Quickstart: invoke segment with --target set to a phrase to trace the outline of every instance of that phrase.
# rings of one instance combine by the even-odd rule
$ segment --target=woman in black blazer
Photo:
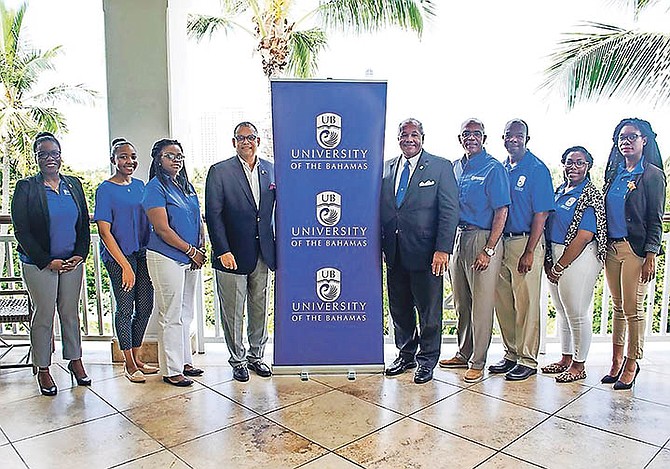
[[[621,121],[615,129],[613,136],[613,146],[609,157],[605,175],[605,192],[608,235],[608,246],[605,272],[613,303],[613,357],[610,372],[602,378],[601,383],[614,383],[614,389],[631,389],[640,368],[637,360],[642,359],[645,331],[645,319],[644,302],[648,286],[654,275],[656,267],[656,257],[661,250],[662,221],[665,204],[666,182],[662,161],[655,134],[648,122],[637,118],[629,118]],[[627,335],[628,339],[624,361],[624,350]]]
[[[78,308],[83,277],[83,263],[89,251],[90,240],[89,215],[81,183],[77,178],[60,174],[61,162],[61,147],[57,139],[47,131],[38,134],[33,144],[33,149],[40,172],[17,182],[11,206],[12,219],[20,258],[22,262],[22,273],[33,303],[33,317],[30,334],[34,364],[39,368],[38,383],[41,394],[52,396],[57,393],[57,387],[49,372],[53,347],[53,325],[55,309],[59,312],[64,360],[69,360],[68,369],[79,385],[90,385],[91,381],[87,375],[81,360],[81,340]]]

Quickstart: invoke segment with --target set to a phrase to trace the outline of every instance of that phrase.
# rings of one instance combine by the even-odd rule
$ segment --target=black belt
[[[608,242],[618,243],[619,242],[628,242],[628,238],[626,237],[622,237],[618,238],[608,238]]]
[[[503,237],[507,238],[510,237],[514,237],[529,236],[530,234],[530,232],[508,232],[510,233],[505,233],[504,232]]]
[[[461,231],[470,231],[481,230],[483,229],[475,225],[463,224],[462,225],[458,225],[458,229]]]

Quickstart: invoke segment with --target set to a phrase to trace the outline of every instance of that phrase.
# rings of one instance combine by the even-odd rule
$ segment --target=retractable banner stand
[[[386,110],[386,82],[358,81],[333,81],[273,80],[271,86],[277,210],[276,214],[277,262],[275,291],[274,373],[320,372],[381,371],[383,367],[382,293],[379,204],[383,164],[383,152]]]

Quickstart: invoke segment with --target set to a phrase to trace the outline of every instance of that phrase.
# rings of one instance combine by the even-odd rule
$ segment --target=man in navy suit
[[[267,293],[268,271],[276,268],[273,217],[275,202],[274,168],[272,163],[257,157],[256,152],[260,141],[256,127],[251,122],[242,122],[235,127],[232,142],[237,154],[231,158],[212,165],[209,170],[205,188],[206,222],[212,247],[212,262],[215,269],[224,335],[230,355],[229,362],[233,368],[233,379],[244,382],[249,380],[248,368],[263,377],[271,376],[271,369],[262,361],[267,338]],[[245,301],[247,305],[247,331],[249,350],[245,349],[243,342],[243,322]]]
[[[394,326],[395,342],[400,354],[385,371],[386,375],[393,376],[418,366],[414,376],[414,382],[420,384],[430,381],[440,354],[443,292],[443,275],[447,270],[458,221],[458,191],[451,163],[446,159],[432,155],[422,149],[424,138],[423,126],[418,120],[411,118],[399,123],[398,140],[402,155],[385,164],[381,198],[382,245],[387,267],[387,281],[390,311]]]

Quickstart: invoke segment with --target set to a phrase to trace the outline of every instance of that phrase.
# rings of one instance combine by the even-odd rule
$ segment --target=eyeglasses
[[[572,167],[581,168],[587,165],[588,163],[587,161],[583,160],[579,160],[575,161],[571,160],[566,160],[564,164],[565,167]]]
[[[60,159],[61,155],[61,151],[57,150],[52,150],[54,151],[42,151],[36,152],[36,157],[40,160],[45,160],[49,157],[51,157],[56,160]]]
[[[247,135],[235,135],[235,137],[236,141],[241,143],[245,141],[246,140],[250,143],[254,143],[258,137],[258,136],[254,134],[251,134]]]
[[[474,131],[465,130],[461,133],[461,137],[464,139],[469,138],[467,137],[473,136],[478,139],[482,138],[484,133],[478,130]]]
[[[634,133],[632,134],[620,134],[618,137],[618,141],[621,142],[627,141],[631,143],[635,142],[638,138],[643,137],[641,136],[643,135]]]
[[[161,155],[163,157],[168,159],[172,161],[182,161],[186,158],[185,157],[182,153],[176,154],[166,152]]]

